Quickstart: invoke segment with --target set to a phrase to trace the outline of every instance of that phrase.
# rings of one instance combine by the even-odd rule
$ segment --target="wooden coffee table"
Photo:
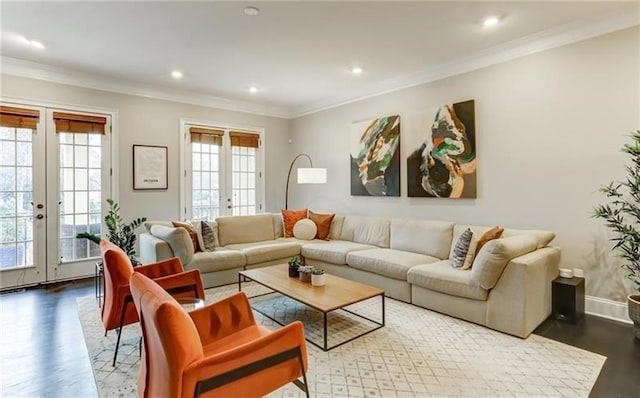
[[[288,276],[288,264],[277,265],[241,271],[239,273],[238,288],[241,292],[243,278],[253,281],[274,291],[268,294],[276,292],[292,299],[323,313],[323,338],[324,342],[322,346],[308,339],[310,343],[326,351],[340,346],[381,328],[385,325],[385,299],[383,290],[350,280],[327,274],[325,286],[315,287],[308,283],[301,282],[298,278],[292,278]],[[327,342],[327,331],[328,313],[337,310],[343,310],[375,324],[377,327],[330,347]],[[366,317],[344,308],[352,304],[376,297],[381,296],[381,312],[382,318],[381,322]],[[279,324],[283,325],[281,322],[262,312],[257,311]]]

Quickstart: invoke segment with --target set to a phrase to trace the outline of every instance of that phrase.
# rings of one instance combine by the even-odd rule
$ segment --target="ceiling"
[[[269,106],[286,116],[299,115],[366,96],[425,81],[436,69],[441,76],[457,70],[460,64],[505,50],[509,50],[551,37],[602,24],[609,20],[632,17],[631,25],[638,23],[638,2],[459,2],[240,2],[4,2],[0,3],[2,37],[0,53],[4,62],[28,61],[98,79],[134,83],[139,88],[202,98],[210,97],[233,103]],[[498,15],[502,21],[493,28],[482,27],[482,20],[489,15]],[[20,36],[42,42],[46,49],[36,49],[16,40]],[[251,5],[259,7],[260,15],[246,16],[243,8]],[[350,72],[351,66],[362,66],[364,72],[356,76]],[[185,76],[177,81],[169,75],[175,68]],[[248,91],[250,85],[260,89],[255,95]]]

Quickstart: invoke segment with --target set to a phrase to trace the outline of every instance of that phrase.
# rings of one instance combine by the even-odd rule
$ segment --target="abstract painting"
[[[471,198],[477,198],[476,179],[477,160],[476,155],[475,106],[474,99],[462,102],[440,106],[435,113],[431,126],[427,129],[422,145],[407,158],[407,191],[409,197]]]
[[[351,196],[400,196],[400,121],[399,114],[366,121],[354,122],[351,129],[351,160],[350,164],[351,174]]]

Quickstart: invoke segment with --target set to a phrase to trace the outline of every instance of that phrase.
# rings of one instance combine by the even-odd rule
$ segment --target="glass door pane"
[[[93,258],[100,256],[99,246],[85,239],[76,239],[76,234],[86,232],[101,235],[102,206],[101,201],[101,189],[102,185],[101,168],[102,146],[100,134],[87,134],[59,133],[60,155],[59,182],[60,180],[59,249],[61,263]]]
[[[110,134],[57,131],[53,119],[53,109],[47,109],[47,130],[48,140],[47,144],[48,162],[47,197],[50,204],[48,213],[47,280],[61,280],[93,275],[95,263],[100,258],[100,250],[98,245],[86,239],[76,239],[78,233],[88,232],[104,237],[103,222],[106,206],[106,199],[110,197]],[[110,117],[107,116],[106,132],[110,131]]]
[[[257,213],[256,205],[257,203],[256,177],[256,158],[257,152],[256,148],[232,146],[232,187],[233,215],[252,215]]]
[[[0,288],[4,289],[43,282],[46,276],[45,259],[46,222],[44,204],[44,179],[45,166],[43,161],[34,162],[34,159],[44,159],[44,147],[45,143],[43,123],[39,123],[37,129],[6,127],[0,127]]]
[[[210,143],[203,139],[199,142],[195,142],[191,143],[191,150],[192,160],[191,172],[192,176],[191,181],[192,187],[191,191],[192,197],[192,219],[212,220],[221,215],[220,208],[221,189],[220,180],[220,168],[221,146],[216,143]]]

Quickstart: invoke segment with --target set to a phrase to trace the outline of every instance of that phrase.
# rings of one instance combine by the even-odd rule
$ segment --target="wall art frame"
[[[133,190],[164,190],[168,189],[168,146],[133,145]]]

